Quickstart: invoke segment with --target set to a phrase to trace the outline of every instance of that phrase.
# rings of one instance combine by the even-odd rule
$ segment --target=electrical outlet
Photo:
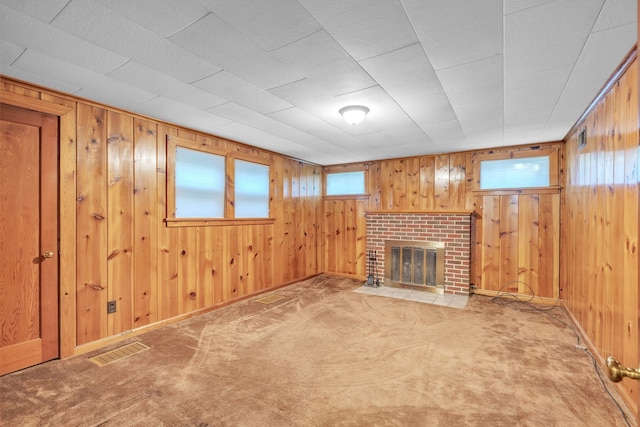
[[[110,314],[115,313],[116,311],[116,301],[114,300],[112,301],[108,301],[107,304],[107,313]]]

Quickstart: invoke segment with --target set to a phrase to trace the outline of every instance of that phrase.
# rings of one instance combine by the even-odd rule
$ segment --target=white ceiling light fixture
[[[363,120],[370,110],[367,107],[359,105],[354,105],[350,106],[347,106],[340,109],[339,112],[343,117],[346,122],[352,125],[357,125]]]

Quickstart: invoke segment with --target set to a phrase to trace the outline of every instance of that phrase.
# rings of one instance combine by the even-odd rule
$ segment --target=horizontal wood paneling
[[[562,215],[561,288],[568,309],[602,358],[612,355],[621,361],[624,366],[638,367],[638,110],[638,85],[637,60],[631,66],[600,100],[567,140],[565,151],[565,181]],[[627,402],[637,414],[638,382],[626,380],[620,383]],[[578,145],[578,133],[583,129],[587,130],[587,144],[582,149]]]

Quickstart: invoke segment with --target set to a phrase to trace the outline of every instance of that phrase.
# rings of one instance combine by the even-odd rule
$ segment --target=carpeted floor
[[[488,297],[472,296],[463,309],[353,292],[363,283],[349,279],[321,276],[272,292],[284,298],[269,304],[258,302],[264,295],[130,339],[148,345],[150,349],[100,368],[87,358],[125,343],[63,361],[55,361],[0,377],[0,424],[14,426],[219,426],[465,426],[625,426],[625,420],[601,383],[587,354],[579,348],[573,330],[546,313],[520,310],[514,305],[497,305]],[[561,310],[556,308],[550,314],[566,321]]]

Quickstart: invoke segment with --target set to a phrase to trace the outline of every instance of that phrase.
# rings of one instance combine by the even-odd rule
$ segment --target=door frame
[[[72,100],[52,94],[44,89],[40,91],[33,90],[33,86],[21,86],[19,82],[6,79],[0,75],[0,83],[0,102],[22,108],[38,112],[47,113],[59,117],[59,133],[58,138],[59,162],[58,166],[59,180],[58,184],[59,188],[58,214],[59,222],[59,271],[58,280],[59,302],[58,310],[59,328],[59,358],[74,356],[76,327],[75,316],[76,309],[75,294],[75,282],[76,250],[75,236],[76,222],[75,192],[76,184],[75,170],[76,148],[76,103]]]

